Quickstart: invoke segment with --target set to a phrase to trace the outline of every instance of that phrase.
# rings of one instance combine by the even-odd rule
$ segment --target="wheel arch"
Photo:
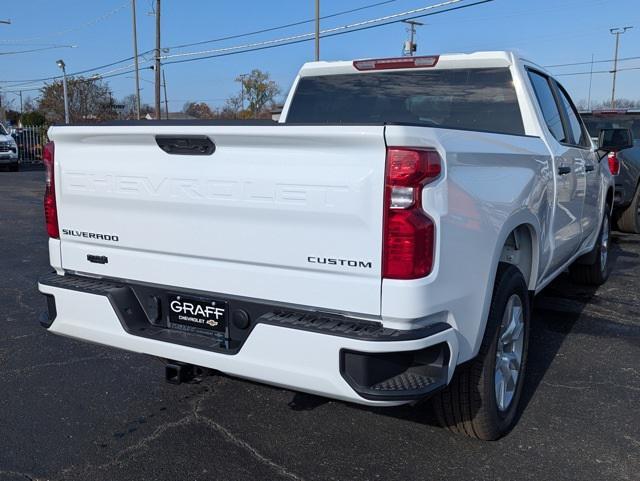
[[[513,214],[502,226],[497,236],[493,254],[488,286],[486,290],[482,313],[480,332],[473,350],[474,356],[477,355],[483,337],[485,332],[495,284],[500,262],[513,263],[522,271],[529,292],[535,292],[540,268],[541,247],[540,242],[540,221],[528,210],[522,210]],[[509,261],[507,256],[511,254],[511,248],[515,238],[522,248],[519,256]]]
[[[607,192],[605,198],[605,208],[608,204],[609,212],[611,214],[613,213],[614,203],[614,187],[610,185],[607,190]]]

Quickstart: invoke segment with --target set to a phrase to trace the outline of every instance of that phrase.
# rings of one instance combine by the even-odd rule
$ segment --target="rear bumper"
[[[458,353],[457,337],[454,329],[444,323],[410,331],[385,329],[376,323],[294,310],[273,307],[271,312],[261,314],[254,307],[267,305],[247,302],[243,306],[251,313],[258,312],[252,318],[245,337],[241,342],[228,344],[227,348],[216,347],[210,336],[179,332],[151,323],[146,309],[140,303],[145,289],[124,283],[89,279],[76,276],[48,274],[39,281],[39,289],[48,298],[49,320],[42,323],[53,333],[114,347],[214,369],[235,376],[291,389],[367,405],[398,405],[427,397],[446,385],[453,373]]]

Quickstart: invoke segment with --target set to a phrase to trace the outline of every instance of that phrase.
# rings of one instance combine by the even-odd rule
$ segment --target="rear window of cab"
[[[330,124],[351,123],[403,123],[442,128],[470,130],[517,135],[525,135],[521,113],[510,70],[506,68],[473,68],[469,69],[448,69],[382,72],[302,77],[299,81],[287,115],[287,123],[325,123]]]

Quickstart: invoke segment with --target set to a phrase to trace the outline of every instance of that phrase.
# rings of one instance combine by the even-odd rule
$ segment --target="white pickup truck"
[[[431,399],[441,422],[452,430],[482,439],[498,439],[514,426],[525,374],[532,296],[568,268],[576,281],[600,285],[607,279],[613,183],[603,152],[594,146],[565,89],[538,66],[507,51],[422,57],[310,63],[303,66],[292,88],[279,123],[195,121],[171,122],[151,121],[51,127],[45,155],[46,181],[45,207],[52,272],[40,278],[39,287],[49,304],[41,323],[54,333],[167,359],[167,378],[172,381],[189,380],[195,365],[278,386],[367,405],[391,406]]]

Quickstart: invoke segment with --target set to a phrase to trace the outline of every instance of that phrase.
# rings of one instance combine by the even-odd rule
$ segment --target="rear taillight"
[[[47,231],[49,237],[59,239],[59,231],[56,200],[55,193],[54,153],[54,143],[50,142],[45,145],[43,153],[43,161],[45,168],[45,179],[46,185],[44,199],[44,208]]]
[[[353,62],[353,66],[360,71],[379,70],[433,67],[438,63],[439,56],[435,56],[407,57],[362,60],[357,60]]]
[[[610,171],[612,175],[618,175],[620,172],[620,162],[617,156],[617,152],[613,151],[608,154],[608,163]]]
[[[423,212],[421,196],[423,186],[435,180],[441,173],[441,158],[435,150],[417,148],[389,147],[387,151],[385,193],[385,211],[383,245],[383,277],[393,279],[415,279],[427,276],[432,271],[435,245],[435,227],[433,221]]]

